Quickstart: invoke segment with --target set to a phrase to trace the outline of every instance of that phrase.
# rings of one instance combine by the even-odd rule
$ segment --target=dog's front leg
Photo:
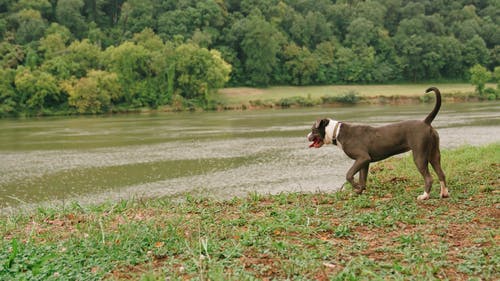
[[[366,181],[370,159],[369,157],[361,157],[363,158],[358,158],[356,159],[354,164],[353,165],[348,171],[346,176],[346,180],[351,184],[353,188],[356,193],[361,194],[365,188],[366,186]],[[360,184],[356,183],[354,179],[354,175],[359,172],[360,172]]]
[[[368,172],[369,172],[369,163],[368,163],[360,169],[359,174],[359,186],[362,191],[366,188]]]

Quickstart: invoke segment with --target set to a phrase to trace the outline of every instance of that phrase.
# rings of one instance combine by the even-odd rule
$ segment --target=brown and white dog
[[[412,150],[414,161],[425,182],[424,193],[417,198],[424,201],[429,198],[433,180],[428,168],[429,162],[437,173],[441,187],[440,197],[445,198],[449,196],[446,184],[445,174],[442,170],[440,161],[439,137],[437,132],[431,125],[441,106],[441,95],[439,90],[433,87],[426,89],[426,93],[433,91],[436,96],[436,102],[434,108],[423,121],[417,120],[404,121],[379,127],[374,127],[366,125],[356,125],[329,119],[317,119],[307,137],[311,143],[310,147],[320,148],[324,144],[334,144],[341,148],[345,154],[355,161],[351,168],[347,171],[346,179],[353,187],[357,194],[361,194],[366,187],[367,177],[370,163],[382,160],[391,156]],[[359,183],[354,182],[354,175],[359,172]]]

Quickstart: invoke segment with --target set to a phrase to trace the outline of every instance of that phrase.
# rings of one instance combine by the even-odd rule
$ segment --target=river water
[[[121,199],[191,194],[223,198],[248,195],[253,192],[261,193],[335,191],[343,185],[346,171],[353,162],[334,146],[325,146],[320,149],[309,149],[306,136],[317,117],[328,117],[347,122],[371,124],[375,126],[408,119],[423,119],[432,108],[433,104],[397,106],[364,106],[275,110],[190,113],[166,113],[81,117],[14,119],[0,120],[0,211],[6,212],[35,207],[41,204],[62,205],[74,202],[85,204]],[[468,103],[464,104],[444,104],[432,125],[438,129],[442,148],[454,148],[463,144],[480,145],[500,141],[500,105],[496,103]]]

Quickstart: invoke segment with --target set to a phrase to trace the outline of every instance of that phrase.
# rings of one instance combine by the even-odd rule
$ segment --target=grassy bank
[[[291,106],[307,106],[338,103],[343,104],[350,104],[362,102],[367,103],[396,103],[394,104],[417,102],[423,102],[430,101],[431,98],[425,96],[424,91],[430,86],[435,86],[439,88],[445,100],[452,101],[459,101],[478,100],[479,98],[475,92],[475,86],[465,83],[428,83],[426,84],[403,84],[381,85],[342,85],[294,87],[290,86],[272,87],[264,89],[252,88],[227,88],[219,91],[221,103],[230,108],[286,107]],[[488,84],[487,87],[496,88],[495,84]],[[354,94],[356,100],[351,99]]]
[[[13,215],[0,218],[0,234],[3,238],[0,247],[0,280],[243,280],[289,279],[300,280],[424,280],[440,279],[461,280],[471,278],[491,280],[500,278],[500,196],[498,171],[500,167],[500,143],[483,147],[467,147],[443,152],[443,168],[447,174],[451,198],[438,200],[439,186],[435,185],[429,201],[419,202],[415,199],[422,191],[422,181],[410,157],[393,158],[372,166],[367,193],[357,197],[349,189],[335,193],[262,195],[251,194],[246,198],[236,198],[223,202],[186,196],[185,200],[177,201],[166,199],[124,201],[93,206],[81,206],[74,204],[62,210],[40,209],[31,214]]]

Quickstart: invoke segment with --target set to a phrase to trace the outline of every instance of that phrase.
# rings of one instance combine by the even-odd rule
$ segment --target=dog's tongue
[[[310,143],[309,148],[316,147],[316,145],[320,142],[316,137],[311,144]]]

